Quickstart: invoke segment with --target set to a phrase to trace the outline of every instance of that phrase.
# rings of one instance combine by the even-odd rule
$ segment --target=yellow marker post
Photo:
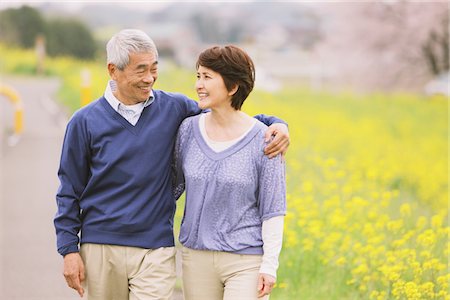
[[[0,95],[4,95],[5,96],[13,103],[15,111],[14,126],[14,133],[15,135],[19,135],[23,132],[24,128],[24,118],[23,107],[22,102],[17,92],[13,89],[12,88],[5,85],[0,84]]]
[[[21,109],[16,109],[15,114],[14,130],[15,134],[20,134],[23,132],[24,126],[24,122],[23,117],[24,115],[23,108],[19,108]]]
[[[82,107],[90,103],[91,101],[91,75],[89,70],[84,68],[81,72],[81,99],[80,103]]]

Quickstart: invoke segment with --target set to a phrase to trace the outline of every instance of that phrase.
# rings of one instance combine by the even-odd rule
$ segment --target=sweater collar
[[[119,107],[128,107],[129,109],[134,110],[132,107],[125,105],[122,103],[114,96],[113,92],[115,91],[117,87],[117,83],[113,80],[109,80],[106,87],[104,94],[104,96],[107,101],[116,112],[120,111],[119,110]],[[150,95],[150,96],[143,104],[142,109],[150,105],[154,101],[154,97],[153,90],[151,90]]]

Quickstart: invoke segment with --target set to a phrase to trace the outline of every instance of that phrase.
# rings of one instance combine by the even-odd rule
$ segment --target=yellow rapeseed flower
[[[405,203],[400,206],[400,215],[405,218],[407,218],[411,216],[411,210],[412,212],[411,205],[409,203]]]

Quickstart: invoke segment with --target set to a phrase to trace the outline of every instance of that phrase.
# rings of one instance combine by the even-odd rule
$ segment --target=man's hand
[[[70,253],[64,256],[64,270],[63,274],[69,287],[76,290],[79,293],[80,297],[83,297],[84,291],[81,284],[85,280],[85,275],[84,264],[81,257],[79,253]]]
[[[289,133],[287,125],[280,123],[273,123],[268,129],[265,134],[265,141],[267,142],[271,140],[272,136],[274,136],[273,140],[268,144],[264,150],[264,152],[269,158],[273,158],[281,152],[283,159],[290,143],[289,137]]]
[[[258,279],[258,284],[257,288],[258,292],[258,298],[265,296],[270,294],[274,285],[276,281],[276,278],[270,275],[264,273],[260,273]]]

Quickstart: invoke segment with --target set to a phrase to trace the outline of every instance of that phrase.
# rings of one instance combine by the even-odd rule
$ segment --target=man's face
[[[109,63],[108,68],[111,78],[117,82],[117,88],[114,94],[123,104],[131,105],[146,101],[149,97],[153,86],[158,76],[157,59],[154,53],[131,53],[129,56],[129,63],[123,70],[119,70],[115,65]]]

